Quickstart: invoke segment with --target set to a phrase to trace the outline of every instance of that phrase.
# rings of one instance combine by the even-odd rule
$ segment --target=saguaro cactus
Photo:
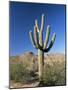
[[[39,80],[41,82],[43,81],[43,73],[45,72],[43,71],[44,70],[44,52],[48,52],[51,48],[52,47],[56,37],[56,34],[55,33],[53,35],[49,45],[48,45],[48,42],[49,42],[49,36],[50,36],[50,25],[47,26],[47,30],[46,30],[46,36],[43,44],[43,28],[44,28],[44,14],[42,14],[41,27],[39,30],[38,23],[37,23],[37,20],[35,20],[35,26],[34,26],[34,38],[32,33],[32,31],[29,32],[30,37],[32,44],[33,44],[34,48],[38,49],[38,70],[39,70]],[[48,46],[47,45],[48,45]]]

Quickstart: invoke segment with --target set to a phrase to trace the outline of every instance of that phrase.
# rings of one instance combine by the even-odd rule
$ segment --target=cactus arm
[[[39,42],[38,35],[37,28],[38,27],[34,26],[34,38],[36,46],[38,49]]]
[[[39,29],[37,20],[35,20],[35,25],[37,29],[38,34],[39,33]]]
[[[42,48],[43,45],[43,33],[44,21],[44,14],[42,14],[41,26],[41,28],[39,32],[39,43]]]
[[[47,26],[47,27],[45,40],[44,42],[44,46],[43,48],[44,50],[47,46],[49,40],[50,32],[50,25]]]
[[[52,47],[55,41],[56,36],[55,32],[52,37],[51,41],[48,48],[42,50],[45,52],[48,52]]]
[[[42,48],[43,46],[43,33],[40,29],[39,36],[39,44]]]
[[[44,52],[48,52],[52,47],[55,41],[56,35],[55,33],[54,33],[50,43],[48,48],[43,49],[43,47],[39,45],[38,46],[40,50]]]
[[[33,46],[34,48],[38,48],[37,47],[35,43],[34,37],[33,36],[32,31],[29,31],[29,35]]]
[[[43,31],[44,25],[44,14],[42,14],[41,26],[41,31]]]

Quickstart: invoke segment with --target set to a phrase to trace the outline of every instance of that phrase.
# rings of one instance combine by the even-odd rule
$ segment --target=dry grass
[[[34,83],[38,82],[38,73],[37,75],[38,71],[38,64],[37,55],[36,57],[33,53],[29,52],[30,53],[26,53],[20,56],[12,57],[10,59],[10,78],[11,80],[9,81],[13,81],[12,80],[16,82],[14,83],[18,83],[22,84],[23,87],[28,87],[26,86],[33,87],[35,86],[30,86],[34,84],[30,84],[30,82],[32,83],[36,82]],[[63,54],[48,54],[45,56],[45,60],[44,60],[45,62],[44,69],[45,67],[44,72],[44,76],[43,74],[45,86],[49,86],[60,85],[65,85],[66,80],[65,79],[65,55]],[[10,86],[11,86],[13,85],[14,87],[13,83],[12,82]],[[15,86],[18,87],[20,87],[20,85]],[[13,79],[12,77],[13,75]],[[25,84],[27,85],[24,85]]]

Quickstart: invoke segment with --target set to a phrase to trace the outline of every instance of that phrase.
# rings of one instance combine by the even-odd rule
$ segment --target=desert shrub
[[[30,75],[30,71],[27,70],[25,66],[26,65],[24,65],[21,63],[17,63],[15,64],[11,64],[10,67],[10,79],[15,81],[18,82],[24,83],[29,82],[32,78],[31,73]]]
[[[45,65],[44,76],[43,75],[44,79],[45,80],[43,80],[45,85],[48,86],[61,85],[65,85],[65,63],[63,61],[62,63],[56,62],[52,62],[52,65],[47,64]]]

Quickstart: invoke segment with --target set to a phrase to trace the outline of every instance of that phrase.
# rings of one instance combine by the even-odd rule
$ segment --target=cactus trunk
[[[42,82],[43,80],[43,76],[44,72],[43,74],[44,70],[44,52],[39,49],[38,50],[38,65],[39,77],[39,81]]]

